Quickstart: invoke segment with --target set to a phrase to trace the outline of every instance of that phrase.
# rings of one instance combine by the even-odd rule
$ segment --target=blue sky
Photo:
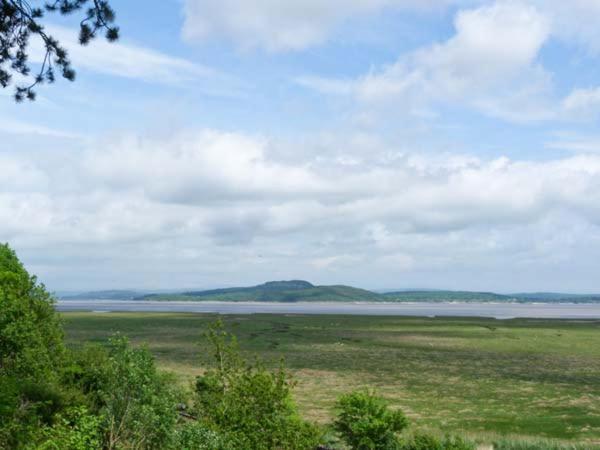
[[[98,40],[85,49],[76,45],[77,18],[50,17],[48,29],[68,47],[78,76],[75,84],[60,79],[54,86],[41,86],[36,103],[14,104],[9,88],[0,95],[0,240],[12,243],[27,264],[53,290],[142,287],[147,289],[194,288],[257,283],[270,279],[304,278],[316,283],[345,283],[371,288],[442,288],[508,291],[539,290],[600,292],[595,266],[600,253],[600,77],[600,2],[594,0],[471,1],[467,0],[295,0],[281,1],[197,0],[137,2],[112,1],[123,35],[116,45]],[[33,43],[32,61],[40,57]]]

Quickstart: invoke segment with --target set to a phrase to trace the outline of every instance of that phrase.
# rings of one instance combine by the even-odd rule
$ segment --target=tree
[[[390,410],[386,402],[372,392],[366,390],[353,392],[345,395],[339,399],[337,404],[339,411],[338,417],[334,423],[334,427],[352,450],[389,450],[402,448],[397,434],[407,427],[408,422],[401,410]]]
[[[65,355],[62,326],[53,306],[53,298],[46,290],[43,284],[39,284],[35,276],[30,276],[8,245],[0,245],[0,448],[18,448],[17,443],[27,441],[39,426],[50,423],[55,415],[63,406],[64,399],[58,386],[58,372]]]
[[[9,246],[5,244],[0,246],[0,375],[18,377],[22,379],[39,377],[47,379],[52,371],[59,363],[64,353],[62,324],[54,308],[54,300],[35,276],[30,276]]]
[[[98,346],[91,346],[76,356],[76,367],[71,375],[72,381],[86,396],[91,406],[90,410],[99,420],[103,443],[102,448],[108,450],[128,448],[135,449],[156,450],[170,448],[177,419],[177,405],[180,401],[174,380],[157,370],[153,356],[144,348],[132,348],[126,338],[117,335],[109,339],[108,349]]]
[[[14,74],[27,78],[29,82],[16,86],[14,97],[18,103],[24,99],[35,100],[35,86],[44,82],[51,83],[55,81],[56,71],[69,81],[75,80],[75,72],[72,67],[67,52],[56,39],[46,32],[41,22],[47,12],[58,12],[64,16],[87,7],[84,17],[80,22],[79,39],[80,44],[86,45],[102,31],[108,41],[113,42],[119,38],[119,28],[114,25],[115,15],[107,0],[48,0],[40,6],[34,6],[32,1],[22,0],[0,0],[0,85],[4,88],[10,86]],[[39,68],[33,76],[30,67],[28,49],[31,36],[38,36],[44,44],[45,54]]]
[[[301,419],[291,396],[292,381],[282,364],[276,371],[267,370],[260,362],[252,363],[244,360],[240,355],[235,337],[224,331],[220,322],[210,328],[207,336],[214,349],[214,367],[196,379],[196,404],[199,418],[226,435],[233,448],[243,448],[259,450],[296,450],[317,448],[322,435],[315,426]]]

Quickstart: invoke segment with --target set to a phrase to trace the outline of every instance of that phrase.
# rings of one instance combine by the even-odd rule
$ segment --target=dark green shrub
[[[219,323],[209,330],[207,336],[213,346],[215,362],[214,367],[196,379],[196,405],[198,415],[205,421],[213,425],[228,436],[237,448],[258,450],[265,449],[313,449],[319,444],[320,434],[315,426],[301,419],[291,396],[292,383],[282,364],[276,371],[267,370],[260,362],[252,363],[243,360],[240,356],[235,338],[224,331]]]
[[[355,392],[342,396],[337,403],[339,411],[337,418],[334,423],[335,428],[344,440],[353,450],[387,450],[399,448],[400,442],[397,435],[407,426],[408,422],[402,411],[389,409],[388,405],[382,398],[378,397],[372,392],[364,390]]]

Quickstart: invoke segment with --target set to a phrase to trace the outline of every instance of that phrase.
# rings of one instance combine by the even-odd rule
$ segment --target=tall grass
[[[548,440],[530,440],[505,438],[495,441],[493,444],[493,449],[496,450],[596,450],[600,449],[600,445],[590,444],[569,444]]]

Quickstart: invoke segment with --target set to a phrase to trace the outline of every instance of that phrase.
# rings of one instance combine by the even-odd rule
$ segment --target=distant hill
[[[462,302],[508,302],[517,300],[516,297],[488,292],[454,291],[434,290],[430,291],[426,290],[415,290],[413,291],[407,291],[387,292],[383,294],[387,301],[404,302],[449,302],[453,301]]]
[[[527,303],[596,303],[600,302],[600,295],[590,294],[543,293],[529,293],[499,294],[490,292],[457,291],[435,290],[408,290],[404,291],[387,292],[382,294],[387,301],[400,302],[504,302]]]
[[[142,291],[122,290],[103,290],[101,291],[93,291],[74,294],[64,294],[59,296],[60,299],[65,300],[132,300],[144,294]]]
[[[540,292],[536,293],[525,293],[511,294],[520,301],[527,302],[554,303],[595,303],[600,302],[600,294],[573,294],[561,293]]]
[[[333,286],[316,286],[306,281],[300,280],[291,280],[289,281],[273,281],[251,287],[240,287],[186,292],[179,294],[156,294],[146,295],[140,298],[145,300],[168,301],[225,301],[238,302],[245,301],[268,302],[298,302],[302,301],[325,302],[373,302],[386,300],[380,295],[370,291],[343,285]]]
[[[547,303],[600,303],[600,294],[573,294],[536,292],[532,293],[499,294],[491,292],[458,291],[444,290],[408,290],[380,293],[344,285],[318,286],[303,280],[289,280],[285,281],[272,281],[249,287],[239,287],[203,290],[151,293],[132,290],[108,290],[71,294],[64,294],[59,297],[64,300],[143,300],[166,301],[218,301],[241,302],[245,301],[264,302],[484,302]]]

